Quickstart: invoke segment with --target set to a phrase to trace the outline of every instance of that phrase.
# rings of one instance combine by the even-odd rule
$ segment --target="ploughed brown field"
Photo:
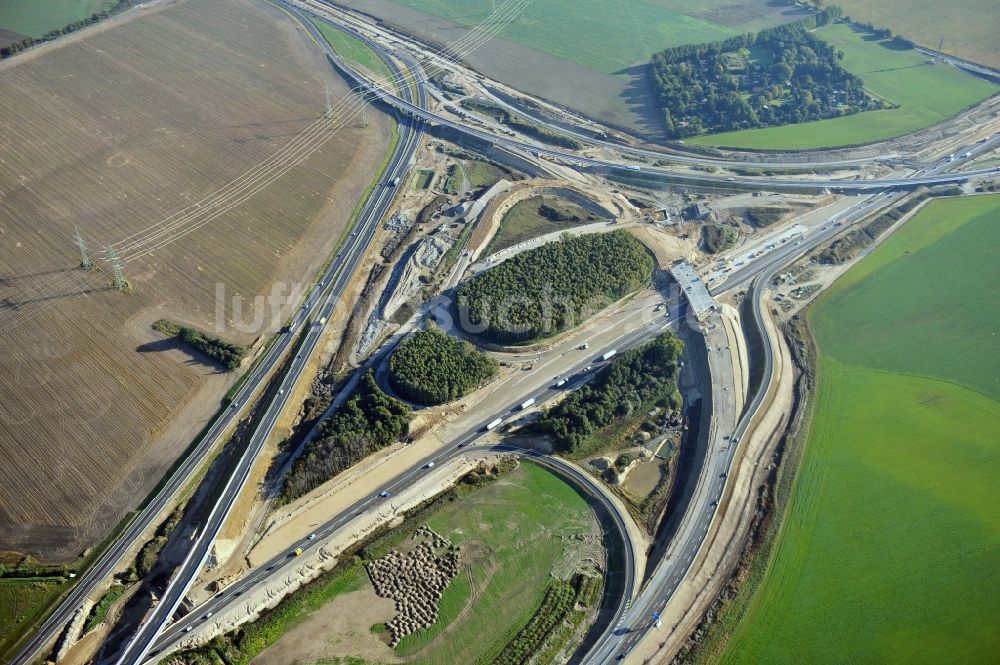
[[[270,306],[254,312],[253,296],[271,294],[273,284],[306,284],[329,255],[384,156],[390,137],[389,119],[373,111],[367,130],[352,123],[335,132],[315,126],[324,111],[324,84],[337,99],[348,93],[307,34],[285,13],[259,0],[190,0],[132,11],[105,27],[72,36],[0,65],[0,388],[0,549],[26,550],[49,560],[68,560],[105,535],[153,486],[214,412],[237,375],[181,350],[149,328],[154,319],[169,318],[215,332],[217,287],[225,285],[222,338],[244,344],[276,330],[297,303],[288,298],[274,319]],[[97,259],[108,242],[120,250],[134,294],[114,292],[107,262],[94,274],[79,269],[73,231],[77,226]],[[233,318],[233,295],[244,296],[242,323]],[[232,189],[211,196],[245,174]]]

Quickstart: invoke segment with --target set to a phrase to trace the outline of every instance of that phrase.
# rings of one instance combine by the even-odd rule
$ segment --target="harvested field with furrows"
[[[371,181],[389,143],[389,118],[370,112],[371,126],[362,130],[341,113],[333,126],[323,119],[325,84],[339,100],[348,91],[307,34],[285,13],[259,0],[188,0],[130,12],[118,24],[68,37],[0,65],[0,339],[5,350],[0,364],[0,549],[22,549],[50,559],[68,559],[99,539],[150,490],[219,406],[221,397],[238,375],[184,350],[149,327],[161,317],[206,330],[232,343],[246,344],[276,331],[297,305],[292,286],[306,287],[334,248],[357,201]],[[109,243],[119,250],[133,294],[114,292],[102,248]],[[77,226],[102,270],[85,273],[72,237]],[[268,303],[273,286],[282,288],[277,308]],[[224,307],[217,314],[218,289],[224,289]]]

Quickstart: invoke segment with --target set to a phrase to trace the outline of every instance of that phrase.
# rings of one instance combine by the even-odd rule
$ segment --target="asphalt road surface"
[[[321,336],[323,326],[316,324],[305,330],[305,339],[281,382],[277,396],[267,408],[248,445],[224,487],[184,561],[171,578],[157,605],[122,650],[116,660],[117,665],[130,665],[144,661],[154,643],[175,612],[210,555],[216,537],[241,492],[258,456],[274,427]],[[329,319],[371,241],[395,193],[392,182],[405,174],[421,137],[420,122],[406,121],[401,124],[400,137],[382,181],[377,185],[366,203],[357,223],[340,254],[341,260],[334,262],[338,270],[325,276],[312,299],[304,305],[302,312],[296,319],[293,330],[304,325],[311,305],[318,310],[319,317]],[[401,85],[402,94],[409,97],[410,89]],[[336,55],[326,48],[328,57],[335,61]],[[319,293],[327,293],[321,300]]]

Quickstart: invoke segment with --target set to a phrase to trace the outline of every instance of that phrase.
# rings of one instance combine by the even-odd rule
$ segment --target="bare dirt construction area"
[[[394,613],[393,600],[378,597],[369,584],[362,589],[341,595],[324,605],[311,616],[291,630],[277,643],[262,652],[253,662],[257,665],[293,665],[297,663],[322,662],[333,653],[351,654],[369,661],[381,663],[401,662],[382,639],[371,630],[372,626],[385,620]]]
[[[388,117],[372,112],[369,128],[322,120],[326,84],[338,99],[348,93],[307,33],[285,13],[260,0],[186,0],[126,12],[114,25],[73,35],[0,64],[0,339],[5,350],[0,366],[0,548],[28,551],[48,560],[68,560],[99,539],[148,492],[221,404],[219,400],[238,375],[177,347],[149,328],[153,320],[169,317],[244,345],[276,331],[297,303],[286,295],[306,286],[334,248],[356,204],[384,156],[391,136]],[[115,292],[103,250],[109,243],[121,254],[133,293]],[[100,271],[84,272],[72,238],[77,227]]]

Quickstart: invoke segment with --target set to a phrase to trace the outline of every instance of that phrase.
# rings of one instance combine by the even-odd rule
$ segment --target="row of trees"
[[[301,496],[370,455],[405,436],[409,432],[410,409],[406,404],[385,394],[378,385],[370,369],[362,378],[357,390],[320,426],[319,433],[288,473],[283,490],[283,499],[290,500]]]
[[[119,0],[114,6],[99,13],[94,13],[88,17],[69,24],[59,29],[47,32],[39,40],[29,36],[17,42],[10,43],[0,48],[0,59],[10,57],[29,48],[37,43],[53,40],[60,36],[70,33],[108,18],[113,14],[133,6],[132,0]]]
[[[602,429],[627,418],[640,409],[652,404],[672,409],[681,408],[681,397],[677,387],[683,343],[676,335],[667,332],[638,348],[624,353],[606,367],[589,383],[568,395],[566,399],[543,414],[537,425],[539,430],[550,435],[558,452],[572,454],[584,454],[590,451],[589,440]]]
[[[520,254],[460,286],[456,300],[457,314],[461,325],[469,332],[495,343],[527,343],[568,329],[614,301],[648,284],[652,275],[652,259],[641,243],[624,230],[608,233],[583,235],[564,239]]]
[[[495,375],[499,368],[498,362],[490,355],[480,352],[470,343],[451,337],[433,325],[426,330],[417,332],[403,341],[394,352],[389,363],[389,376],[393,390],[410,401],[429,405],[440,404],[458,399],[481,385]]]
[[[172,337],[204,354],[231,370],[239,367],[248,351],[247,347],[234,344],[190,327],[180,325],[167,320],[161,319],[152,324],[153,329]]]
[[[839,65],[845,54],[813,35],[802,22],[767,29],[755,34],[740,35],[720,42],[679,46],[654,55],[650,67],[651,84],[662,107],[668,137],[679,138],[709,132],[728,131],[809,121],[845,115],[884,107],[885,103],[864,93],[862,80]],[[825,12],[820,15],[828,18],[832,15]]]

